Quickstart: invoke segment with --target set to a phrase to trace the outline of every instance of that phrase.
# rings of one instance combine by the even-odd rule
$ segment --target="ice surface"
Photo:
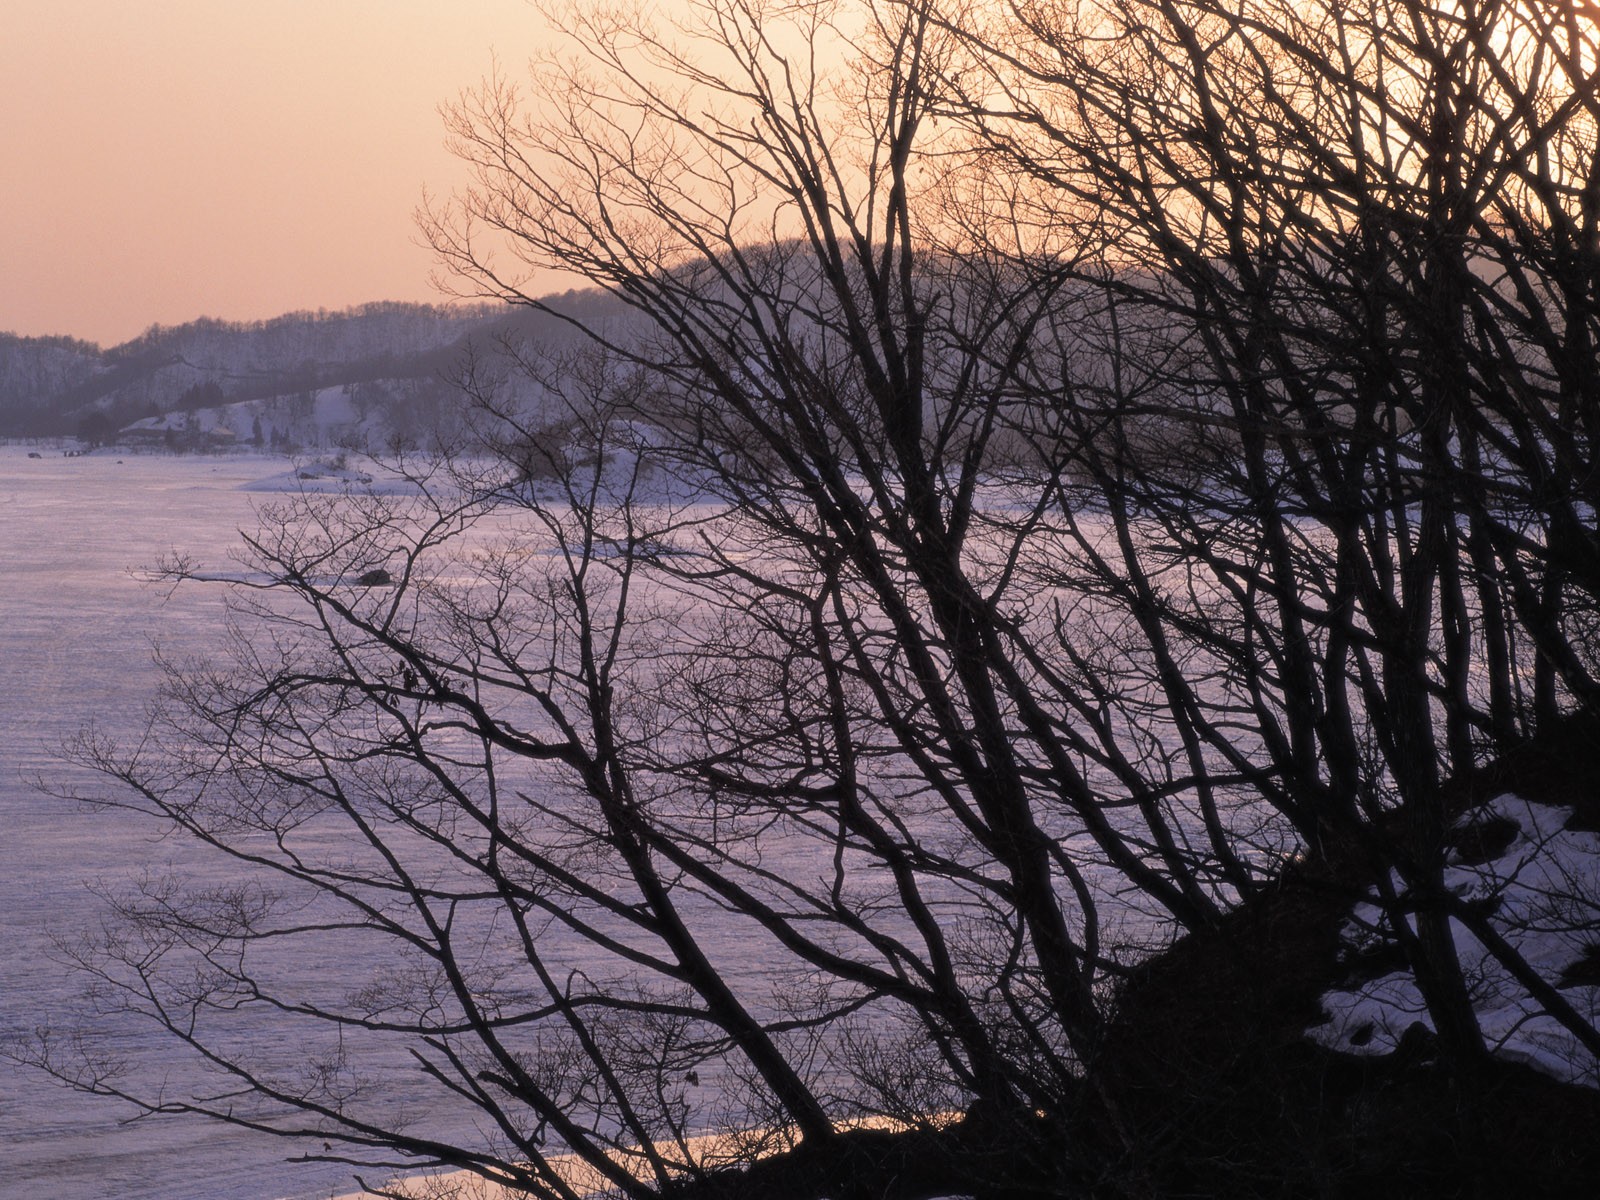
[[[132,730],[156,679],[151,646],[179,656],[201,654],[214,642],[222,612],[222,588],[196,587],[167,592],[129,573],[178,547],[195,555],[203,569],[238,570],[227,554],[257,501],[239,487],[285,470],[283,458],[138,456],[101,453],[67,459],[50,450],[31,460],[25,447],[0,445],[0,1038],[55,1023],[83,986],[57,963],[52,937],[70,938],[98,922],[99,904],[85,884],[123,879],[145,866],[176,869],[197,880],[232,869],[179,842],[155,840],[145,822],[126,812],[89,811],[39,792],[30,781],[40,775],[54,785],[91,782],[61,767],[53,748],[89,721],[112,733]],[[261,1200],[282,1195],[324,1196],[350,1179],[348,1168],[290,1166],[288,1144],[191,1121],[153,1117],[126,1124],[131,1112],[112,1102],[79,1096],[9,1064],[0,1064],[0,1193],[59,1200]],[[108,1031],[116,1046],[133,1054],[150,1052],[152,1034],[135,1024]]]
[[[86,882],[123,879],[146,866],[196,879],[229,878],[236,868],[179,841],[157,841],[143,820],[120,811],[87,811],[39,792],[28,781],[41,775],[57,786],[76,782],[51,749],[91,720],[112,733],[132,730],[156,678],[151,645],[179,657],[204,653],[215,641],[222,615],[223,587],[152,588],[130,572],[177,548],[191,555],[197,570],[222,581],[242,577],[229,553],[259,502],[300,487],[361,488],[365,468],[260,457],[86,456],[29,458],[25,447],[0,446],[0,1036],[23,1034],[59,1018],[82,986],[56,963],[52,940],[95,927],[100,909]],[[348,1167],[290,1164],[294,1146],[193,1121],[150,1118],[123,1125],[130,1112],[7,1068],[0,1070],[0,1179],[7,1194],[63,1200],[261,1200],[281,1196],[324,1196],[350,1187]],[[1543,918],[1556,899],[1570,898],[1572,881],[1593,880],[1600,838],[1567,832],[1561,810],[1502,796],[1493,810],[1517,822],[1522,832],[1501,859],[1454,869],[1451,880],[1463,888],[1495,890],[1504,913],[1528,926],[1506,932],[1544,971],[1556,973],[1582,951],[1578,939]],[[1594,1069],[1574,1056],[1570,1040],[1487,969],[1483,974],[1485,1028],[1504,1053],[1568,1079]],[[1422,1010],[1413,983],[1397,974],[1325,999],[1334,1020],[1314,1035],[1348,1049],[1369,1025],[1368,1052],[1390,1049]],[[161,1037],[133,1024],[107,1033],[131,1054],[160,1054]],[[729,948],[729,977],[759,976],[766,968],[759,946]],[[606,466],[607,473],[633,482],[633,460],[620,452]],[[1600,989],[1579,987],[1564,993],[1592,1013]],[[647,481],[672,500],[683,499],[670,481]],[[324,965],[334,975],[349,965],[333,959]]]
[[[222,628],[226,582],[260,580],[232,556],[242,531],[255,527],[254,508],[294,491],[405,490],[361,462],[257,456],[178,456],[104,452],[68,459],[50,451],[30,459],[26,447],[0,445],[0,1039],[65,1027],[85,984],[62,966],[56,943],[98,928],[103,906],[89,885],[121,886],[144,871],[170,872],[197,886],[235,882],[239,865],[180,839],[160,840],[147,820],[122,810],[89,810],[36,789],[35,777],[58,789],[98,787],[94,779],[62,765],[58,746],[90,722],[111,736],[135,732],[158,677],[152,649],[181,660],[213,651]],[[348,1166],[291,1163],[303,1146],[184,1118],[141,1118],[115,1102],[80,1095],[7,1063],[0,1073],[0,1193],[59,1200],[271,1200],[278,1197],[325,1197],[353,1186]],[[161,1068],[170,1047],[166,1036],[138,1021],[109,1019],[95,1030],[117,1054]],[[718,966],[732,980],[768,979],[769,963],[756,943],[730,942]],[[332,947],[306,963],[309,972],[341,988],[371,965]],[[140,572],[176,550],[183,552],[201,583],[173,589],[141,581]],[[292,1057],[303,1053],[300,1042],[268,1019],[252,1036]],[[379,1089],[393,1115],[417,1110],[416,1088]]]

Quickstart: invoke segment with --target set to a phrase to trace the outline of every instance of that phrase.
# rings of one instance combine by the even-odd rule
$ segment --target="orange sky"
[[[111,346],[156,323],[177,324],[201,315],[249,320],[301,308],[337,308],[372,300],[437,300],[428,280],[432,256],[417,246],[412,214],[425,187],[448,194],[458,177],[436,108],[486,73],[494,55],[515,75],[537,44],[540,19],[524,0],[35,0],[7,4],[0,39],[0,332],[70,334]]]

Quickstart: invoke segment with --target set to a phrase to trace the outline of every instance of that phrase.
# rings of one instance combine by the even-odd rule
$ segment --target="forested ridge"
[[[444,384],[452,375],[469,341],[490,345],[513,329],[525,336],[531,322],[498,304],[431,305],[382,302],[341,311],[296,312],[257,322],[233,322],[204,318],[176,326],[154,326],[134,339],[110,348],[67,337],[24,337],[0,332],[0,436],[71,436],[87,428],[113,430],[138,419],[206,404],[289,396],[325,388],[419,381]]]

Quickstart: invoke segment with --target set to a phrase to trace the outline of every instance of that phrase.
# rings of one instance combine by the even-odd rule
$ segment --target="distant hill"
[[[419,442],[461,402],[457,378],[468,355],[491,353],[507,341],[559,342],[571,336],[565,323],[551,316],[497,304],[449,306],[380,302],[336,312],[296,312],[260,322],[230,322],[205,318],[174,327],[153,326],[135,339],[109,349],[67,337],[22,337],[0,332],[0,437],[76,436],[107,441],[132,426],[175,433],[224,430],[237,438],[315,445],[334,435]],[[568,293],[549,302],[573,315],[605,316],[621,307],[600,293]],[[326,415],[332,408],[348,418],[330,423]]]
[[[86,385],[104,369],[104,352],[97,345],[65,337],[23,337],[0,333],[0,435],[10,435],[56,432],[59,422],[55,409],[57,400]]]

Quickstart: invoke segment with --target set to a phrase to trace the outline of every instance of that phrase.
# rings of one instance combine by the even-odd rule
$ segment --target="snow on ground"
[[[1489,848],[1458,853],[1446,876],[1446,886],[1466,900],[1492,907],[1492,926],[1544,978],[1559,985],[1565,973],[1600,946],[1600,835],[1568,828],[1572,810],[1506,794],[1463,816],[1456,825],[1466,845]],[[1456,922],[1453,932],[1486,1042],[1497,1056],[1529,1065],[1557,1079],[1600,1088],[1600,1063],[1496,962],[1478,939]],[[1403,969],[1321,997],[1330,1021],[1309,1031],[1315,1040],[1331,1048],[1364,1056],[1394,1052],[1406,1030],[1416,1023],[1433,1028],[1414,978]],[[1353,910],[1344,930],[1345,941],[1357,959],[1394,940],[1378,907],[1362,903]],[[1591,1024],[1600,1023],[1600,985],[1577,983],[1559,988],[1563,997]]]
[[[322,458],[297,462],[288,469],[242,484],[238,490],[257,493],[319,493],[342,494],[348,492],[379,495],[417,494],[420,490],[415,482],[390,472],[351,464],[344,454],[330,458]]]

